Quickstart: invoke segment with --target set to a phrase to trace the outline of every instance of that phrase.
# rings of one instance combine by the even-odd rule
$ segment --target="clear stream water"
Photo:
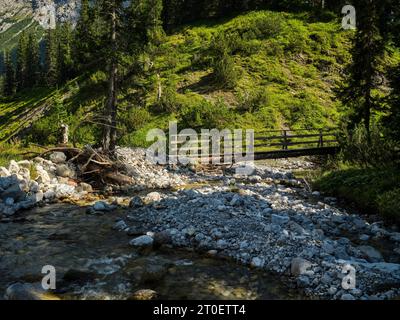
[[[53,265],[57,272],[57,288],[54,293],[61,299],[129,299],[137,289],[154,289],[162,299],[297,299],[302,298],[301,294],[290,288],[282,281],[274,275],[252,269],[229,260],[214,258],[185,249],[162,248],[146,253],[136,252],[128,243],[131,238],[124,233],[111,229],[117,219],[127,214],[121,209],[99,216],[86,214],[86,207],[60,203],[37,208],[17,214],[12,221],[0,223],[0,299],[2,299],[7,286],[15,282],[39,283],[42,279],[41,268],[46,265]]]

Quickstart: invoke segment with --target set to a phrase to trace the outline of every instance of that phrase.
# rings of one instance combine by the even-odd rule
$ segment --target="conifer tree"
[[[57,67],[57,48],[56,35],[55,30],[48,29],[46,33],[45,40],[45,58],[44,75],[45,85],[52,87],[56,85],[58,80]]]
[[[57,36],[58,40],[57,47],[57,67],[58,83],[63,83],[72,77],[73,69],[73,61],[71,44],[72,42],[72,26],[68,23],[63,23],[57,27]]]
[[[27,47],[26,60],[26,86],[30,88],[35,86],[38,84],[40,73],[40,62],[39,49],[39,45],[38,41],[34,32],[31,32],[28,37]]]
[[[15,79],[15,72],[13,63],[11,57],[10,52],[6,52],[5,55],[5,70],[4,91],[4,96],[13,96],[15,92],[15,84],[16,86]]]
[[[356,8],[364,8],[361,10],[357,10],[357,29],[352,52],[353,60],[349,70],[346,86],[343,89],[340,96],[345,104],[349,107],[350,115],[349,113],[350,124],[355,125],[359,123],[364,123],[369,136],[372,113],[375,110],[379,109],[381,101],[374,95],[374,91],[379,85],[378,79],[381,79],[380,68],[385,51],[385,42],[380,31],[381,15],[381,9],[380,4],[373,0],[356,0]]]
[[[27,72],[26,68],[27,64],[27,45],[28,41],[26,32],[22,31],[18,42],[16,58],[16,85],[17,91],[19,91],[25,88],[26,84]]]

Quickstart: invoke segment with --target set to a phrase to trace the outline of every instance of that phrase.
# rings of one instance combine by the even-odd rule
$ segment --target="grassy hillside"
[[[178,119],[183,127],[236,127],[260,130],[267,128],[297,128],[335,126],[339,118],[340,103],[335,99],[333,91],[340,79],[340,74],[350,58],[349,49],[352,32],[342,31],[338,22],[311,22],[307,16],[265,11],[247,13],[225,21],[199,23],[181,28],[169,36],[160,49],[161,54],[154,63],[160,74],[160,81],[155,77],[147,80],[143,101],[135,101],[129,82],[125,83],[123,92],[118,96],[121,113],[121,144],[145,145],[145,134],[150,127],[166,128],[170,119]],[[60,121],[68,122],[73,129],[75,141],[82,143],[94,142],[99,132],[99,128],[94,116],[101,108],[104,98],[106,76],[101,71],[72,81],[59,90],[52,93],[45,90],[43,94],[37,92],[27,93],[13,101],[0,101],[1,131],[0,141],[6,139],[26,109],[40,108],[51,99],[51,106],[44,117],[34,122],[27,138],[40,143],[50,143],[55,140],[56,126]],[[226,89],[215,80],[213,69],[213,48],[218,45],[221,38],[228,39],[230,55],[234,62],[234,71],[238,78],[232,89]],[[163,93],[161,101],[157,101],[157,81],[161,82]]]

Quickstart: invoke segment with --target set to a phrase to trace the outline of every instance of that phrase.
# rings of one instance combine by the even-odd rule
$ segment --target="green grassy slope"
[[[126,90],[119,97],[121,109],[121,144],[145,145],[145,134],[150,127],[167,128],[168,120],[177,118],[185,126],[253,128],[257,130],[268,128],[297,128],[335,126],[339,116],[340,104],[334,96],[333,90],[340,80],[340,74],[350,58],[349,52],[351,32],[342,31],[338,22],[319,23],[309,22],[306,16],[264,11],[257,11],[219,22],[201,23],[184,27],[169,36],[161,48],[164,54],[157,59],[156,66],[161,69],[160,75],[163,91],[173,108],[156,108],[156,86],[146,94],[145,101],[139,109],[130,96],[129,83],[125,83]],[[58,121],[64,121],[77,128],[76,140],[83,143],[94,141],[99,131],[98,125],[90,117],[100,109],[104,99],[105,75],[99,72],[85,78],[72,81],[63,88],[63,98],[56,101],[42,119],[35,122],[29,136],[44,144],[54,139],[55,125]],[[232,56],[240,76],[236,86],[229,90],[221,88],[214,82],[209,50],[216,34],[223,34],[232,38],[233,47]],[[39,108],[47,100],[36,92],[29,98],[29,93],[12,102],[0,102],[0,116],[6,120],[0,120],[1,129],[10,132],[25,108]]]

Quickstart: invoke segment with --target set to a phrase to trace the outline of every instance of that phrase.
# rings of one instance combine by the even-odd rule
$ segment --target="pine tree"
[[[374,91],[379,85],[378,79],[382,76],[379,70],[385,51],[385,41],[380,32],[381,12],[380,4],[373,0],[357,0],[356,6],[364,10],[358,10],[357,26],[357,30],[352,51],[353,61],[349,69],[348,80],[346,85],[341,92],[340,97],[343,101],[350,109],[350,119],[351,125],[355,125],[359,123],[363,122],[369,135],[372,112],[380,107],[380,100],[374,95]]]
[[[15,82],[15,72],[13,63],[9,52],[5,52],[5,71],[4,92],[4,96],[13,96],[15,92],[16,83]]]
[[[24,30],[21,34],[18,42],[16,58],[16,83],[17,91],[19,91],[25,88],[27,80],[27,69],[26,71],[27,63],[27,45],[28,41],[26,32]]]
[[[40,65],[39,44],[36,36],[33,32],[29,34],[28,38],[26,64],[26,86],[30,88],[35,86],[38,84],[40,73]]]
[[[44,74],[44,78],[46,85],[52,87],[56,85],[58,80],[57,67],[57,48],[56,35],[55,30],[48,29],[45,37],[45,59]]]
[[[57,36],[58,40],[57,47],[57,67],[58,83],[63,83],[72,77],[73,71],[73,63],[71,43],[72,43],[72,27],[69,23],[65,23],[57,26]]]

